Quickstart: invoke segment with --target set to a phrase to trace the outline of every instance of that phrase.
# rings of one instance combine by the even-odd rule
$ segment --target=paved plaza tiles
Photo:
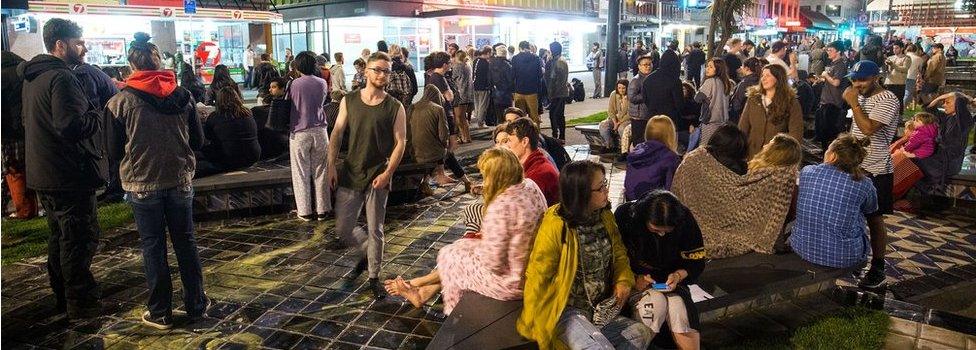
[[[177,317],[177,326],[165,332],[144,326],[139,321],[147,294],[137,236],[129,233],[100,248],[92,267],[100,283],[106,307],[105,316],[71,324],[53,313],[54,298],[48,287],[43,257],[4,267],[2,277],[2,347],[7,348],[175,349],[240,349],[261,348],[284,349],[380,349],[423,349],[445,319],[439,301],[419,310],[393,296],[376,302],[366,294],[366,276],[351,274],[359,258],[352,250],[338,247],[332,232],[333,221],[305,223],[284,214],[243,219],[200,223],[197,234],[207,294],[215,301],[208,318],[192,324]],[[900,212],[886,219],[892,234],[887,255],[889,283],[897,284],[948,271],[967,277],[976,262],[976,218],[959,213],[926,218]],[[478,200],[473,196],[460,194],[461,187],[436,189],[435,196],[413,203],[389,208],[383,277],[414,276],[427,272],[435,265],[437,250],[461,237],[463,226],[459,223],[460,209]],[[614,206],[621,202],[624,171],[608,165]],[[584,146],[568,148],[575,159],[591,158]],[[938,288],[937,282],[919,284],[913,288]],[[181,307],[181,292],[176,292],[174,304]],[[173,268],[175,289],[181,286]],[[170,254],[170,263],[175,267],[175,258]]]

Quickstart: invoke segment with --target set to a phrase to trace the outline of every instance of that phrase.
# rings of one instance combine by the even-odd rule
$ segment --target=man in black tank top
[[[391,179],[401,160],[406,146],[406,118],[402,104],[383,90],[389,82],[391,70],[391,59],[386,53],[376,52],[369,57],[364,74],[367,82],[365,87],[346,96],[341,102],[337,119],[330,138],[334,141],[329,144],[328,163],[328,177],[335,191],[336,232],[345,242],[354,242],[365,252],[366,258],[356,267],[360,272],[368,262],[369,282],[374,298],[383,298],[385,291],[379,280],[379,271],[382,261],[384,238],[382,229],[385,218],[387,198],[390,190]],[[343,141],[343,133],[349,128],[348,153],[344,161],[343,171],[337,174],[335,163]],[[364,203],[366,206],[367,230],[355,226]]]

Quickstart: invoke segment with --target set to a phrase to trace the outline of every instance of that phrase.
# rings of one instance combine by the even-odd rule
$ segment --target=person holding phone
[[[630,297],[629,304],[633,311],[633,316],[646,325],[656,335],[665,321],[669,323],[676,345],[681,349],[698,349],[700,345],[699,317],[688,288],[703,271],[707,255],[699,226],[692,213],[670,191],[656,190],[648,193],[638,200],[623,204],[615,211],[615,217],[635,278],[634,294]]]

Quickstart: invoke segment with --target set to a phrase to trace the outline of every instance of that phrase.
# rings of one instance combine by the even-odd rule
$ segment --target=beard
[[[376,78],[377,79],[369,79],[368,81],[370,85],[374,88],[382,90],[385,90],[385,88],[388,84],[389,83],[389,79]]]
[[[66,53],[65,60],[67,64],[74,65],[80,65],[84,63],[84,57],[79,51],[70,49]]]

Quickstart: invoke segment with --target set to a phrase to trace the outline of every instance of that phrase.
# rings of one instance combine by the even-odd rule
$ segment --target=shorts
[[[873,217],[878,215],[891,214],[893,213],[893,196],[894,176],[893,172],[888,174],[874,175],[867,174],[872,181],[877,193],[878,210],[867,215],[867,217]]]

